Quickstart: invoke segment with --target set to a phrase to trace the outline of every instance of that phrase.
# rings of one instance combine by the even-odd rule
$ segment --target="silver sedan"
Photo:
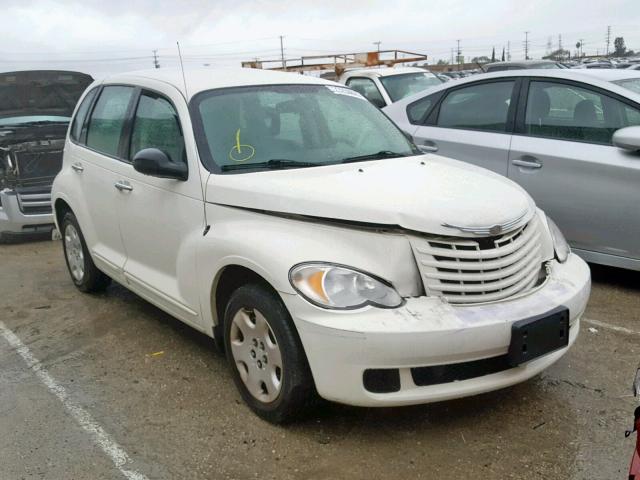
[[[405,132],[411,135],[419,148],[481,166],[511,178],[528,191],[543,210],[556,221],[577,253],[589,262],[640,270],[640,70],[547,70],[508,71],[479,75],[437,87],[398,102],[383,109]]]

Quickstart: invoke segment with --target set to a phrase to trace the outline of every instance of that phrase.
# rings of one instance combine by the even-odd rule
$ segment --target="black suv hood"
[[[86,74],[72,71],[37,70],[33,71],[23,71],[0,73],[0,119],[9,117],[43,115],[65,116],[70,117],[80,96],[89,84],[93,81],[92,77]]]

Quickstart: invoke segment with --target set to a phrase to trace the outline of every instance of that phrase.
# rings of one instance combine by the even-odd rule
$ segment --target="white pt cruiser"
[[[252,70],[197,70],[181,73],[163,70],[117,75],[91,85],[77,106],[65,146],[63,167],[53,185],[53,205],[71,278],[83,293],[105,288],[112,279],[213,339],[224,349],[241,396],[258,415],[274,423],[293,419],[320,398],[360,406],[397,406],[438,401],[490,391],[527,380],[558,360],[575,341],[591,287],[588,266],[570,251],[561,233],[518,185],[487,170],[432,154],[422,155],[397,127],[357,92],[326,80],[291,74]]]

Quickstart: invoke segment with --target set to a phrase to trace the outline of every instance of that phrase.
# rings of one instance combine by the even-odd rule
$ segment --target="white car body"
[[[399,99],[393,99],[394,96],[385,85],[383,79],[390,77],[395,77],[406,76],[409,74],[419,74],[424,77],[431,80],[434,86],[438,85],[443,82],[438,76],[421,68],[415,67],[396,67],[391,68],[389,67],[377,67],[360,69],[348,70],[341,75],[338,79],[339,83],[352,87],[380,108],[390,105]],[[354,79],[363,79],[371,81],[371,88],[366,90],[355,88],[353,84]],[[367,94],[369,90],[379,94],[383,102],[377,103],[376,99]]]
[[[362,407],[417,404],[482,393],[524,381],[556,362],[575,341],[590,292],[590,275],[587,265],[572,253],[564,263],[557,260],[546,217],[520,187],[501,176],[475,166],[433,155],[294,169],[251,172],[229,175],[211,173],[201,161],[188,104],[200,92],[237,86],[308,84],[336,87],[335,83],[317,78],[255,70],[187,71],[185,86],[181,74],[163,69],[115,76],[93,85],[130,85],[160,93],[174,104],[183,130],[189,175],[186,182],[140,174],[130,164],[96,152],[67,138],[63,166],[53,185],[53,202],[59,229],[63,212],[72,211],[77,218],[93,261],[101,271],[173,316],[213,338],[220,329],[221,306],[216,304],[217,293],[233,268],[243,268],[258,275],[273,288],[290,313],[302,343],[318,394],[326,399]],[[505,240],[504,253],[531,253],[535,275],[543,278],[511,295],[507,289],[468,304],[437,291],[437,284],[427,293],[424,285],[434,283],[428,263],[431,239],[462,245],[488,235],[488,227],[503,225],[505,237],[517,233],[520,237]],[[520,365],[460,380],[419,387],[412,378],[412,369],[505,356],[510,346],[512,323],[546,313],[562,305],[571,312],[568,346]],[[399,308],[364,307],[351,310],[324,309],[305,300],[288,279],[293,265],[316,261],[345,265],[387,281],[405,299]],[[388,393],[374,393],[363,386],[363,374],[369,369],[398,369],[400,388]]]

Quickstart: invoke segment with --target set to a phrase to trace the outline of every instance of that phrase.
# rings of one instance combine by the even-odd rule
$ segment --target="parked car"
[[[358,92],[380,109],[401,99],[434,86],[442,84],[442,80],[437,76],[421,68],[415,67],[397,67],[393,68],[382,67],[378,68],[370,68],[346,71],[339,77],[338,82],[346,85]]]
[[[546,60],[525,60],[523,61],[505,61],[490,63],[483,66],[484,71],[488,73],[509,70],[536,69],[563,69],[567,67],[558,62]]]
[[[70,116],[80,95],[92,81],[91,77],[82,73],[63,71],[20,71],[0,74],[0,243],[37,234],[50,234],[54,224],[51,209],[51,182],[62,166],[62,152]]]
[[[56,220],[72,282],[84,293],[106,288],[111,278],[223,345],[236,384],[244,400],[260,417],[276,422],[292,419],[318,395],[333,401],[362,406],[410,405],[476,394],[525,381],[558,360],[575,341],[591,287],[588,266],[570,251],[560,232],[519,186],[501,176],[455,160],[422,154],[385,115],[356,92],[336,83],[314,77],[250,69],[187,71],[184,85],[181,73],[165,69],[113,76],[90,87],[77,108],[66,144],[63,166],[53,185]]]
[[[640,270],[640,217],[637,213],[640,200],[640,158],[633,143],[616,141],[616,135],[636,137],[638,131],[626,131],[626,127],[640,125],[640,74],[636,71],[611,69],[607,70],[549,70],[504,72],[484,75],[431,90],[428,94],[412,96],[384,110],[424,150],[432,151],[487,168],[506,176],[523,186],[543,209],[558,222],[575,251],[590,262]]]

